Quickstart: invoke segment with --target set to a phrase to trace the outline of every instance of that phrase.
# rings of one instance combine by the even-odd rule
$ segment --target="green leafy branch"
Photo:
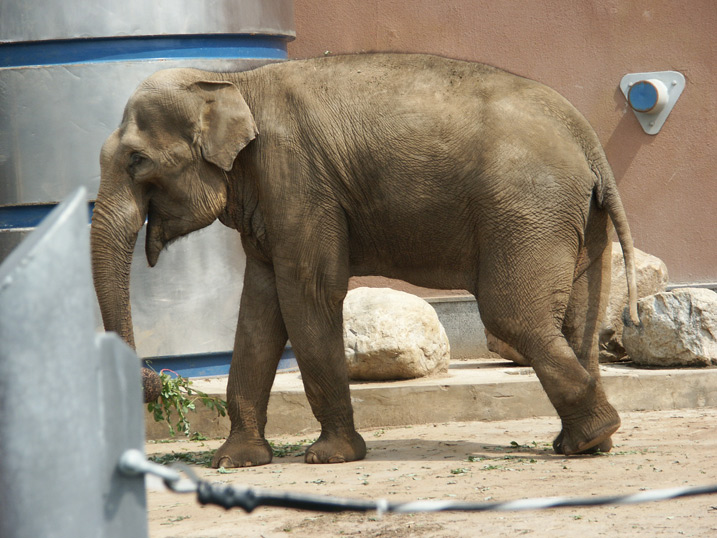
[[[154,420],[158,422],[167,422],[171,436],[175,436],[176,430],[172,423],[172,415],[175,411],[179,417],[176,423],[176,429],[186,436],[190,436],[190,423],[186,415],[191,411],[196,411],[196,402],[200,401],[208,408],[217,412],[219,416],[226,416],[226,401],[214,396],[210,396],[192,387],[192,381],[171,370],[164,369],[159,372],[162,388],[160,396],[157,401],[148,403],[148,409],[153,415]],[[173,373],[176,377],[170,376],[167,372]]]

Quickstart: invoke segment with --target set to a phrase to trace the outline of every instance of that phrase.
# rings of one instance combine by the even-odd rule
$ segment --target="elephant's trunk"
[[[90,234],[90,243],[92,254],[92,272],[105,330],[115,332],[135,350],[134,333],[132,326],[132,307],[129,300],[129,278],[137,235],[142,227],[147,212],[146,203],[126,190],[108,193],[106,188],[101,188],[92,218],[92,230]],[[144,402],[153,402],[160,396],[162,384],[157,373],[147,368],[142,368],[142,385],[144,389]]]
[[[130,300],[130,271],[133,253],[138,233],[144,221],[146,210],[129,193],[115,192],[109,195],[101,189],[94,211],[91,233],[91,247],[93,278],[105,329],[118,333],[127,344],[135,349]]]
[[[130,269],[137,236],[144,222],[147,211],[145,202],[126,190],[109,193],[101,187],[93,214],[91,233],[91,250],[93,278],[105,329],[118,333],[127,344],[135,349],[130,300]],[[145,402],[155,401],[161,393],[161,382],[156,372],[143,367],[142,376]]]

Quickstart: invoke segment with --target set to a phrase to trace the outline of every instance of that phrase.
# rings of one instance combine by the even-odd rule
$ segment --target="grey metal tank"
[[[269,62],[286,60],[286,45],[293,37],[293,0],[218,0],[211,2],[176,0],[162,2],[99,0],[90,3],[78,0],[12,0],[0,3],[0,261],[67,195],[83,185],[93,200],[99,187],[99,151],[105,139],[119,124],[126,101],[142,80],[159,69],[183,66],[218,71],[249,69]],[[170,246],[155,269],[149,270],[143,256],[144,231],[140,233],[132,271],[132,301],[138,355],[143,357],[188,356],[196,358],[195,369],[185,359],[188,374],[209,375],[225,368],[233,343],[245,259],[238,235],[217,223]]]

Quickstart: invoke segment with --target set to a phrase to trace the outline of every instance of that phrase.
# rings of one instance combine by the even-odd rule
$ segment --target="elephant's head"
[[[156,265],[161,249],[174,239],[211,224],[225,208],[227,199],[227,176],[239,151],[256,137],[257,132],[253,117],[239,90],[234,84],[197,70],[179,69],[159,72],[144,81],[128,102],[120,127],[109,136],[101,151],[101,182],[93,218],[91,237],[93,276],[106,331],[116,331],[129,344],[134,347],[129,291],[130,266],[138,232],[147,219],[146,254],[150,266]]]

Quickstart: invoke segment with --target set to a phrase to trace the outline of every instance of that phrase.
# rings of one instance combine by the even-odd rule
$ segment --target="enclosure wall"
[[[637,247],[666,261],[672,283],[717,283],[717,175],[714,162],[717,157],[717,76],[717,3],[712,0],[681,2],[645,0],[502,0],[453,0],[448,2],[388,0],[303,0],[295,6],[297,40],[288,47],[291,58],[364,51],[423,52],[488,63],[547,84],[562,93],[586,116],[597,132],[615,172]],[[687,87],[658,136],[644,134],[617,85],[626,73],[672,70],[685,74]]]

